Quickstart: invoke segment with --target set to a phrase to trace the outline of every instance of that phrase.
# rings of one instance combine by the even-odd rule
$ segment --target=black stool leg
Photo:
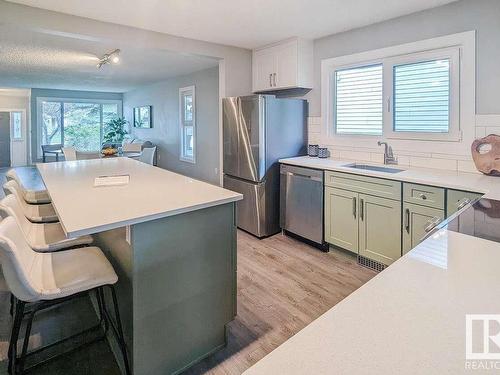
[[[16,304],[15,313],[14,323],[12,328],[8,352],[8,370],[9,374],[15,374],[16,372],[17,343],[22,322],[24,314],[25,302],[18,300]]]
[[[104,323],[104,334],[106,335],[108,331],[109,327],[109,323],[107,319],[106,320],[105,309],[105,304],[103,294],[103,292],[101,288],[97,288],[99,289],[96,289],[96,294],[100,316],[100,323]]]
[[[26,358],[27,351],[30,337],[32,325],[36,311],[37,311],[36,307],[34,307],[32,311],[29,314],[29,319],[26,328],[21,355],[19,358],[19,362],[17,366],[17,371],[21,374],[22,374],[24,370],[24,366]]]
[[[111,291],[113,302],[116,322],[117,328],[117,336],[118,341],[123,357],[126,373],[127,375],[131,375],[126,347],[122,327],[119,311],[117,299],[114,287],[111,285],[109,285]]]
[[[10,316],[13,316],[14,304],[15,303],[14,298],[14,296],[11,292],[10,297],[10,312],[9,310]]]

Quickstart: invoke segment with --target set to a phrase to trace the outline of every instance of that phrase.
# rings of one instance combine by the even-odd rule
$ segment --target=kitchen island
[[[117,289],[124,332],[134,374],[177,374],[226,344],[225,326],[236,315],[236,243],[235,202],[243,198],[240,194],[127,158],[114,158],[63,162],[37,165],[65,233],[69,237],[93,233],[96,245],[100,246],[114,267],[119,279]],[[122,185],[94,187],[95,177],[129,175],[129,183]],[[111,338],[112,349],[118,353]],[[120,365],[121,356],[115,355]]]

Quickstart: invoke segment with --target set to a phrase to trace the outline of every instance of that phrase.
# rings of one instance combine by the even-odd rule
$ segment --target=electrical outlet
[[[214,174],[217,175],[218,175],[218,168],[216,168],[218,167],[214,168]]]

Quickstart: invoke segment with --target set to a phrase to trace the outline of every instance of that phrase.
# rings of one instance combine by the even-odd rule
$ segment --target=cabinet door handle
[[[362,199],[360,199],[360,216],[361,220],[364,220],[364,200]]]
[[[463,199],[457,202],[457,210],[461,210],[463,208],[472,201],[468,198],[463,198]]]
[[[276,73],[273,73],[273,77],[274,87],[276,87],[277,86],[276,81]]]
[[[405,209],[405,215],[404,222],[405,230],[408,232],[406,233],[410,233],[410,213],[409,209]]]
[[[272,74],[269,74],[269,86],[272,87]]]
[[[420,195],[419,193],[419,196],[422,200],[426,200],[427,198],[427,196],[425,194],[421,193]]]
[[[353,205],[352,210],[353,208],[353,214],[354,218],[356,218],[357,212],[357,198],[355,197],[353,197],[352,200]]]
[[[435,217],[428,221],[428,225],[424,228],[425,232],[429,232],[435,228],[441,221],[441,218],[439,217]]]

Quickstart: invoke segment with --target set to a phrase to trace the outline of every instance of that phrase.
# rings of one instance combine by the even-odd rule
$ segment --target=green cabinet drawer
[[[462,191],[458,190],[448,189],[447,192],[447,198],[446,213],[447,217],[451,216],[458,211],[468,203],[472,201],[477,198],[480,198],[483,194],[479,193]]]
[[[445,189],[437,187],[416,184],[408,183],[403,183],[403,198],[404,202],[416,204],[427,207],[435,208],[444,210],[445,202]]]
[[[399,181],[364,176],[353,174],[339,172],[325,171],[325,185],[331,187],[343,189],[360,193],[372,195],[390,199],[399,200],[401,199],[401,182]]]

